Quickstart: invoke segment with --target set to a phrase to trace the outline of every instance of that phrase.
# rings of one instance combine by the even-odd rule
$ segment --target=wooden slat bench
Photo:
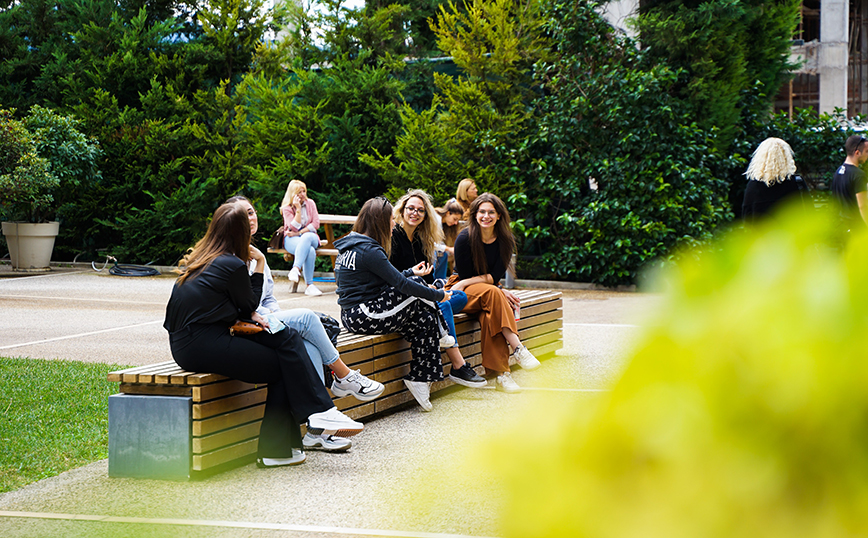
[[[110,397],[109,416],[109,476],[185,479],[201,477],[254,461],[267,388],[212,374],[186,372],[172,361],[108,373],[108,381],[119,383],[120,393]],[[401,381],[409,371],[410,344],[396,334],[370,336],[341,332],[337,346],[343,361],[352,368],[384,384],[386,389],[382,396],[372,402],[361,402],[350,396],[335,399],[336,406],[356,420],[369,418],[414,400]],[[520,290],[515,292],[521,299],[521,317],[518,324],[521,340],[539,359],[549,356],[562,347],[562,299],[560,291]],[[465,359],[482,373],[478,321],[459,313],[455,318],[458,341]],[[432,394],[455,384],[447,379],[432,385]],[[451,368],[444,354],[445,373]]]

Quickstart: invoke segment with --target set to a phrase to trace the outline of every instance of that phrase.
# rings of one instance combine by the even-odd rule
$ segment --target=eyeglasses
[[[386,197],[382,196],[380,196],[373,198],[376,200],[382,200],[382,204],[381,208],[386,208],[390,203],[390,202]]]
[[[418,215],[425,215],[426,212],[424,208],[418,208],[409,206],[405,206],[404,210],[408,213],[414,213]]]

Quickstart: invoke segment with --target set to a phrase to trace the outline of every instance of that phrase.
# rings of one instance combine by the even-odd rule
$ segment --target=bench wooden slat
[[[192,469],[195,471],[201,471],[247,456],[254,458],[258,447],[258,437],[249,440],[204,454],[197,455],[193,455],[192,462]]]
[[[217,398],[224,397],[233,394],[244,392],[255,389],[256,385],[236,380],[231,379],[224,381],[201,386],[195,386],[190,389],[194,402],[203,402]]]
[[[261,425],[261,421],[257,421],[206,436],[193,438],[192,450],[194,454],[200,454],[208,452],[233,444],[253,438],[258,437]]]
[[[253,407],[250,407],[229,413],[206,419],[193,421],[192,433],[194,437],[199,437],[246,423],[262,419],[264,412],[264,404]]]
[[[151,384],[129,383],[121,383],[119,387],[119,392],[127,394],[149,395],[170,396],[192,396],[192,391],[191,387],[177,386],[155,385]]]
[[[264,387],[251,391],[212,401],[193,405],[193,420],[203,419],[259,404],[264,403],[266,399],[267,389]]]

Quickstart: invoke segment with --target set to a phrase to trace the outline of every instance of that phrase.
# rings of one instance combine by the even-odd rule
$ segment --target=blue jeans
[[[322,382],[324,382],[324,374],[322,366],[332,364],[339,358],[339,354],[329,338],[317,314],[309,309],[299,308],[300,309],[280,310],[272,314],[288,327],[294,329],[301,335],[305,349],[309,355],[310,359]]]
[[[435,262],[435,266],[433,274],[434,279],[447,279],[448,265],[448,253],[445,251],[437,255]],[[465,302],[466,305],[466,299]]]
[[[452,297],[447,301],[438,302],[438,304],[447,324],[449,334],[456,340],[456,346],[458,345],[456,331],[454,321],[454,313],[460,312],[466,305],[468,301],[466,294],[462,291],[452,291]]]
[[[318,235],[312,232],[306,232],[299,236],[286,237],[285,242],[285,250],[294,255],[294,267],[301,267],[304,280],[307,285],[310,285],[313,281],[314,264],[316,256],[316,250],[320,245],[320,241]]]

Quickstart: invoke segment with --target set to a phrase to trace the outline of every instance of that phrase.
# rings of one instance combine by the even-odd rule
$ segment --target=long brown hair
[[[385,249],[387,258],[391,252],[391,234],[392,230],[390,225],[393,208],[389,200],[384,197],[377,197],[367,200],[359,212],[356,222],[353,227],[353,231],[370,237],[376,241]]]
[[[184,283],[188,278],[193,278],[206,268],[219,256],[225,254],[231,254],[246,262],[249,258],[250,238],[250,225],[246,211],[239,203],[225,203],[216,210],[212,218],[205,236],[197,242],[195,246],[187,252],[179,264],[178,269],[180,276],[178,280],[179,285]]]
[[[500,258],[505,268],[510,269],[511,260],[515,247],[515,239],[510,226],[510,217],[505,205],[497,195],[487,192],[478,196],[471,205],[469,211],[468,227],[469,241],[474,269],[479,275],[488,273],[488,269],[482,239],[481,228],[475,217],[481,204],[487,202],[492,204],[499,217],[494,229],[499,244]]]
[[[454,197],[446,202],[443,206],[435,209],[442,221],[448,213],[457,215],[461,219],[465,213],[463,208]],[[450,226],[442,222],[442,229],[444,236],[444,243],[448,246],[453,247],[458,234],[462,227],[460,223]]]
[[[435,244],[443,240],[442,231],[437,225],[433,217],[434,207],[427,194],[423,190],[417,189],[412,189],[399,199],[394,208],[394,216],[395,220],[398,225],[404,226],[403,212],[410,198],[417,198],[421,200],[425,210],[425,214],[423,220],[416,228],[414,232],[414,238],[418,237],[422,246],[423,252],[426,258],[429,263],[434,263],[436,257]]]

